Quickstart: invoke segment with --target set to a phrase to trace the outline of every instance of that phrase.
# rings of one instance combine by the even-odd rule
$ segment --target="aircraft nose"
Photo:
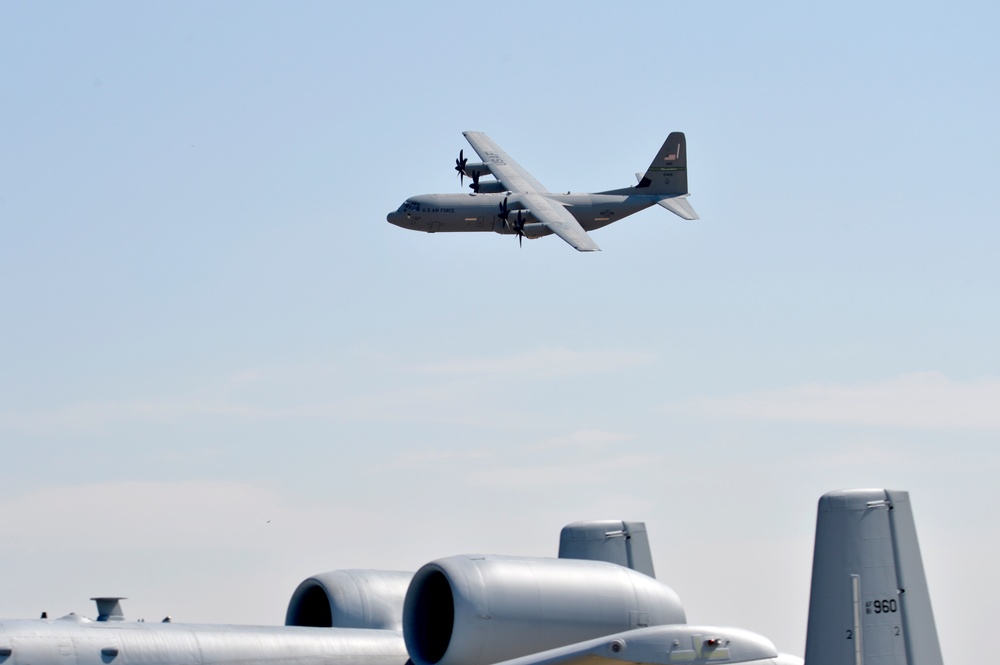
[[[405,228],[407,227],[407,218],[405,214],[400,212],[398,211],[393,211],[387,214],[386,219],[389,223]]]

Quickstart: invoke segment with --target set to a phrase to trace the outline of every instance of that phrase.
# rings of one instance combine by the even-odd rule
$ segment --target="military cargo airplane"
[[[533,238],[555,234],[580,251],[600,251],[599,247],[587,233],[657,204],[687,220],[696,220],[698,216],[688,202],[687,157],[685,135],[680,132],[671,133],[644,174],[637,174],[638,185],[596,193],[552,193],[501,149],[495,142],[482,132],[466,131],[464,135],[482,161],[470,164],[461,150],[455,166],[461,181],[471,177],[473,194],[427,194],[409,198],[395,211],[387,214],[387,221],[403,228],[428,232],[492,232],[517,235],[519,245],[524,237]]]
[[[779,653],[767,638],[739,628],[688,624],[683,606],[673,589],[656,579],[644,523],[600,521],[573,523],[562,530],[558,559],[479,555],[451,556],[428,563],[413,574],[369,570],[335,571],[310,577],[297,587],[288,608],[285,627],[222,626],[124,621],[117,598],[100,599],[97,622],[73,615],[59,619],[0,621],[0,665],[848,665],[943,665],[908,494],[899,490],[842,490],[824,495],[819,501],[805,659]]]

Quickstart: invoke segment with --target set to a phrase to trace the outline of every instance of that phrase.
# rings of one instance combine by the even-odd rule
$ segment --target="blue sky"
[[[2,3],[0,9],[0,383],[0,442],[6,479],[0,488],[0,617],[89,611],[90,595],[126,594],[128,615],[196,621],[281,623],[290,591],[308,574],[346,566],[412,569],[435,557],[471,551],[552,555],[563,523],[591,517],[646,520],[660,577],[677,588],[692,620],[756,629],[791,653],[803,652],[815,499],[839,487],[888,486],[912,491],[946,660],[974,658],[968,634],[987,633],[1000,533],[991,518],[1000,463],[1000,323],[997,213],[998,11],[992,3],[674,4],[618,9],[601,4],[183,3]],[[694,223],[651,209],[593,234],[604,252],[582,256],[552,237],[524,243],[492,234],[424,235],[389,226],[384,216],[412,194],[460,190],[452,167],[466,129],[484,130],[552,190],[590,191],[629,185],[673,129],[687,132]]]

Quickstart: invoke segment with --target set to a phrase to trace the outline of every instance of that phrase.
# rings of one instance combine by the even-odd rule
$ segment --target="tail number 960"
[[[866,604],[866,614],[881,614],[894,613],[898,611],[897,601],[894,599],[879,599],[881,600],[867,601]]]

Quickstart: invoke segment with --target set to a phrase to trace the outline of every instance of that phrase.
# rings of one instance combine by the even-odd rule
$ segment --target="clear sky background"
[[[94,613],[89,596],[123,594],[127,616],[202,622],[281,623],[290,593],[309,574],[341,567],[413,569],[436,557],[465,552],[555,555],[559,527],[575,519],[620,518],[647,521],[659,577],[677,589],[692,621],[745,627],[769,636],[784,652],[803,653],[816,499],[831,488],[885,486],[911,491],[946,661],[967,662],[981,655],[977,636],[990,635],[998,590],[1000,431],[1000,226],[997,214],[1000,10],[992,2],[702,3],[571,3],[0,3],[0,617]],[[651,209],[593,234],[604,252],[581,255],[554,237],[524,243],[496,234],[425,235],[388,225],[384,216],[412,194],[461,191],[452,168],[467,129],[484,130],[551,190],[593,191],[632,184],[672,129],[687,132],[694,223]]]

